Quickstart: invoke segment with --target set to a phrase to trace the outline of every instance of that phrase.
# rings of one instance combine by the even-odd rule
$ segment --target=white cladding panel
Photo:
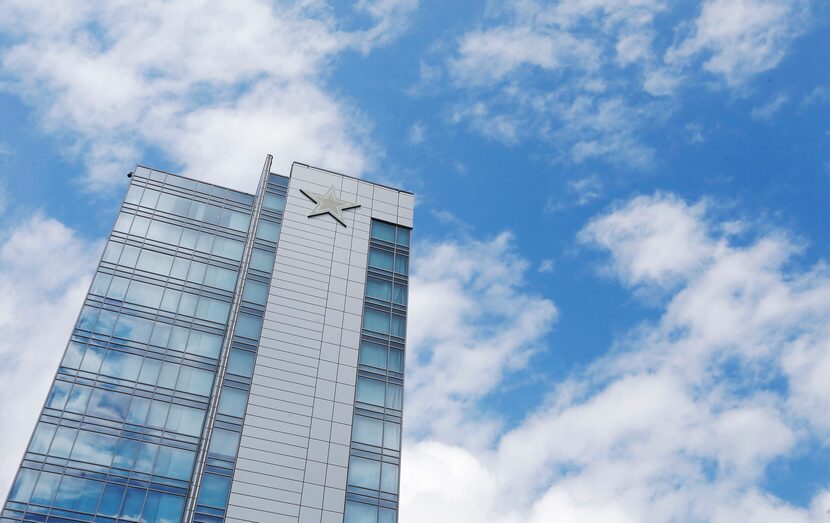
[[[292,171],[267,308],[226,518],[227,522],[264,522],[341,523],[343,518],[348,458],[371,217],[412,227],[413,195],[340,175],[294,164]],[[315,205],[299,189],[322,194],[332,187],[339,199],[360,204],[359,208],[343,211],[346,228],[327,214],[308,218]]]

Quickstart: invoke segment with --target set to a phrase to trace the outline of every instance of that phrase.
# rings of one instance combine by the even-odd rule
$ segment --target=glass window
[[[169,414],[165,428],[183,434],[193,436],[200,436],[202,427],[204,419],[204,411],[195,408],[187,407],[180,405],[171,405]]]
[[[41,472],[36,485],[33,490],[31,497],[31,503],[43,505],[51,505],[55,494],[56,493],[61,476],[57,474],[46,472]]]
[[[400,410],[402,409],[402,397],[403,391],[402,386],[390,383],[386,383],[386,407],[391,409]]]
[[[206,265],[203,263],[195,261],[192,261],[190,265],[186,280],[192,283],[199,284],[203,282],[206,270]]]
[[[123,315],[119,317],[113,333],[115,336],[140,343],[148,343],[153,329],[153,322],[145,319]]]
[[[130,185],[124,200],[127,203],[137,204],[140,202],[142,191],[143,193],[143,188],[139,186]]]
[[[268,252],[257,249],[253,249],[251,253],[250,264],[250,268],[264,272],[271,273],[273,269],[275,256],[273,253]]]
[[[99,315],[94,328],[94,332],[105,335],[110,335],[112,334],[118,318],[117,314],[111,311],[102,310]]]
[[[390,301],[392,294],[392,283],[371,277],[367,279],[366,288],[366,296],[372,298],[385,301]]]
[[[361,344],[359,352],[359,363],[379,368],[386,368],[387,364],[387,348],[383,346],[374,343],[363,341]]]
[[[398,315],[393,314],[391,318],[391,335],[402,338],[405,337],[406,331],[406,321],[405,317]]]
[[[407,287],[403,285],[396,283],[394,286],[393,301],[394,303],[402,305],[407,305]]]
[[[151,401],[150,407],[148,413],[146,423],[147,426],[158,428],[164,428],[167,422],[170,409],[170,404],[165,402],[157,401]]]
[[[376,268],[392,272],[393,267],[393,253],[372,247],[369,251],[368,260],[368,266]]]
[[[204,396],[209,396],[213,387],[214,373],[206,370],[193,368],[188,366],[182,366],[176,386],[176,390]]]
[[[354,419],[352,436],[354,441],[357,442],[380,447],[383,442],[383,421],[355,414]]]
[[[115,232],[116,231],[126,233],[128,232],[132,222],[133,215],[122,211],[119,214],[115,224],[113,228]]]
[[[128,413],[131,398],[129,395],[101,389],[95,389],[91,396],[86,414],[114,420],[125,421]]]
[[[75,342],[70,342],[67,347],[61,365],[70,368],[77,369],[82,361],[83,355],[86,349],[85,345]]]
[[[140,251],[137,247],[126,245],[123,248],[121,256],[118,264],[122,266],[129,267],[135,267]]]
[[[181,519],[184,503],[184,497],[150,491],[147,496],[142,512],[141,523],[178,523]]]
[[[235,211],[229,211],[230,215],[228,223],[228,227],[234,230],[245,232],[247,231],[250,224],[250,215],[241,212]]]
[[[364,329],[384,334],[389,334],[390,318],[390,314],[369,308],[364,309],[363,326]]]
[[[150,399],[139,397],[133,397],[128,415],[127,422],[133,424],[142,425],[144,424],[150,407],[151,401]]]
[[[239,432],[216,428],[212,432],[209,448],[209,454],[226,459],[235,459],[240,436]]]
[[[154,385],[157,383],[162,361],[150,358],[145,358],[139,375],[138,382],[150,385]]]
[[[232,270],[213,266],[208,266],[205,274],[204,283],[206,285],[217,288],[230,291],[234,290],[237,279],[237,272]]]
[[[238,316],[235,332],[234,334],[251,339],[257,339],[259,338],[262,325],[262,319],[256,316],[250,315],[251,314],[240,313]]]
[[[267,220],[261,219],[257,227],[256,238],[274,242],[278,241],[280,233],[280,225],[276,223]]]
[[[65,408],[66,411],[82,414],[86,409],[87,404],[89,400],[92,389],[86,386],[75,384],[68,398]]]
[[[245,412],[248,398],[248,394],[246,391],[226,386],[222,390],[218,407],[218,413],[242,418]]]
[[[58,427],[50,449],[49,454],[52,456],[63,458],[68,458],[72,449],[78,430],[76,429],[65,427]]]
[[[255,354],[249,351],[237,349],[232,349],[229,358],[227,369],[229,373],[241,376],[251,377],[253,372],[255,361]]]
[[[139,447],[139,441],[123,438],[118,441],[115,449],[113,462],[112,466],[115,467],[130,470],[133,468]]]
[[[97,273],[94,278],[90,288],[90,293],[101,296],[106,296],[106,292],[112,279],[111,275],[101,273]]]
[[[399,466],[394,464],[384,462],[382,463],[381,480],[381,490],[390,493],[397,493],[398,489],[398,482]]]
[[[390,224],[373,220],[371,226],[371,237],[380,240],[394,243],[395,239],[395,226]]]
[[[244,245],[243,243],[238,241],[220,237],[216,237],[212,250],[213,254],[237,261],[241,261]]]
[[[227,503],[230,485],[230,478],[213,474],[205,474],[201,486],[198,497],[198,504],[222,508],[224,509]]]
[[[112,462],[118,438],[113,436],[95,433],[84,430],[80,430],[69,458],[75,460],[98,464],[109,467]]]
[[[37,424],[28,450],[31,452],[41,454],[46,454],[50,446],[57,427],[54,425],[41,422]]]
[[[410,230],[402,227],[397,227],[397,236],[396,243],[403,246],[409,246],[410,242]]]
[[[141,237],[145,237],[149,226],[150,220],[146,218],[137,215],[134,219],[130,229],[130,234],[134,236]]]
[[[144,502],[145,496],[147,491],[136,488],[128,488],[120,510],[120,517],[132,521],[138,521],[139,519]]]
[[[395,256],[395,272],[399,274],[406,275],[408,274],[408,257],[399,254]]]
[[[395,510],[387,508],[379,507],[379,516],[378,523],[397,523],[397,514]]]
[[[200,232],[196,243],[195,250],[206,253],[210,253],[211,251],[214,240],[213,234],[206,232]]]
[[[177,326],[172,328],[172,330],[169,342],[167,346],[170,349],[178,351],[185,351],[186,347],[186,343],[190,334],[187,328],[180,327]]]
[[[46,407],[57,409],[63,409],[66,403],[72,385],[68,383],[60,381],[55,381],[49,394],[46,403]]]
[[[173,263],[173,256],[148,250],[143,250],[139,256],[136,266],[137,269],[165,276],[169,276]]]
[[[191,331],[186,346],[186,352],[212,358],[217,358],[221,350],[222,337],[217,335],[196,331]]]
[[[386,421],[384,424],[383,447],[395,450],[400,450],[401,425],[397,423]]]
[[[195,249],[197,241],[199,234],[196,230],[186,227],[182,229],[182,234],[179,243],[180,246],[189,249]]]
[[[123,244],[111,241],[109,241],[105,249],[103,256],[102,261],[114,264],[118,262],[123,246]]]
[[[404,352],[397,349],[391,348],[389,354],[389,361],[388,368],[393,371],[403,373],[404,369]]]
[[[351,456],[349,461],[348,472],[348,485],[355,486],[374,490],[378,491],[381,471],[381,463],[377,461]]]
[[[378,507],[352,501],[346,501],[344,519],[344,523],[377,523]]]
[[[78,329],[93,331],[97,320],[97,316],[99,312],[99,309],[93,308],[88,306],[84,306],[81,311],[77,324]]]
[[[110,483],[105,486],[101,500],[97,509],[97,514],[112,517],[114,517],[118,515],[119,510],[125,489],[125,487]]]
[[[154,329],[151,338],[150,343],[159,347],[166,347],[169,339],[172,328],[169,324],[158,322],[154,325]]]
[[[104,484],[102,482],[83,479],[69,476],[65,476],[62,480],[54,504],[55,507],[83,512],[95,512],[102,493]]]
[[[180,239],[182,234],[182,228],[178,226],[158,221],[151,221],[148,229],[147,236],[150,239],[173,245],[178,245]]]
[[[130,282],[128,279],[120,277],[114,277],[111,284],[108,289],[106,296],[109,298],[117,300],[124,300]]]
[[[190,451],[164,446],[160,446],[153,471],[154,474],[183,480],[189,480],[191,476],[195,457],[195,453]]]
[[[153,469],[155,460],[159,446],[155,444],[146,442],[140,442],[139,449],[133,469],[135,471],[147,473],[151,473]]]
[[[161,302],[161,298],[164,293],[164,289],[151,284],[138,281],[134,281],[130,284],[130,288],[127,292],[126,301],[154,309],[158,309]]]
[[[243,300],[248,302],[262,305],[266,304],[268,298],[269,288],[267,284],[249,279],[245,283],[242,296]]]
[[[384,403],[385,386],[384,382],[364,377],[358,377],[356,391],[356,401],[375,405],[383,407]]]
[[[175,387],[176,380],[180,369],[180,365],[172,362],[162,362],[161,368],[158,379],[156,383],[157,386],[172,389]]]
[[[140,205],[144,207],[155,208],[157,204],[160,194],[158,191],[148,188],[146,188],[142,196]]]
[[[143,357],[111,350],[107,352],[101,370],[101,374],[132,381],[137,380],[142,364]]]
[[[199,221],[205,221],[205,217],[208,207],[212,207],[204,203],[196,201],[192,201],[189,209],[187,214],[188,218]]]
[[[180,291],[168,288],[164,292],[160,306],[160,309],[167,312],[174,313],[178,310],[182,293]]]
[[[195,316],[198,318],[218,323],[226,323],[230,309],[230,304],[227,302],[203,296],[199,298]]]
[[[37,481],[38,476],[38,472],[30,469],[21,468],[13,485],[9,494],[9,501],[17,501],[23,503],[29,502],[33,490]]]
[[[178,310],[178,315],[193,316],[195,314],[198,297],[192,293],[183,292],[180,299]]]
[[[170,194],[162,193],[159,198],[157,205],[157,210],[174,214],[184,217],[186,217],[190,206],[190,201]]]
[[[263,201],[263,208],[276,211],[284,211],[285,207],[286,200],[285,196],[272,193],[266,191]]]

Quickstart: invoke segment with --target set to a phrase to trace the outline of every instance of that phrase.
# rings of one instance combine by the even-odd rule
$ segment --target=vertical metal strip
[[[250,223],[240,267],[240,272],[234,292],[226,334],[219,360],[204,427],[202,432],[201,439],[187,500],[184,516],[182,521],[186,523],[192,523],[202,477],[206,463],[208,447],[218,407],[218,402],[230,352],[233,337],[241,303],[242,290],[245,282],[249,262],[254,243],[256,228],[258,224],[273,157],[267,154],[255,196]]]

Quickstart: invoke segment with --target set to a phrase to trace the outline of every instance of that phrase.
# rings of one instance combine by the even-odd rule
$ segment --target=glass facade
[[[358,366],[348,472],[344,522],[349,523],[393,523],[397,521],[403,394],[404,351],[405,347],[410,229],[373,219],[371,225],[361,339],[358,354]]]
[[[269,156],[256,196],[142,167],[136,169],[1,515],[0,522],[211,523],[237,521],[229,511],[247,503],[232,502],[246,449],[244,431],[251,392],[256,386],[257,355],[269,347],[263,331],[272,283],[280,238],[284,232],[295,263],[310,250],[289,240],[286,221],[290,178],[271,174]],[[332,454],[328,458],[346,470],[338,501],[323,508],[349,522],[393,522],[397,520],[410,229],[380,220],[362,221],[362,246],[354,249],[368,261],[365,280],[361,269],[354,281],[366,282],[362,316],[359,303],[353,312],[350,377],[341,384],[354,385],[354,410],[344,415],[340,458]],[[302,476],[303,436],[309,430],[300,415],[290,429],[297,454],[283,474],[310,492],[320,488]],[[294,203],[295,229],[305,226],[308,210]],[[300,385],[305,393],[318,382],[305,380]],[[357,300],[365,289],[359,286],[352,299]],[[352,419],[350,446],[347,424]],[[258,510],[268,510],[268,498]],[[327,500],[332,486],[325,482]],[[308,295],[309,304],[321,298]]]

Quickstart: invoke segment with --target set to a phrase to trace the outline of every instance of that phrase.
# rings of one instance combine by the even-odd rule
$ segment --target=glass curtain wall
[[[403,391],[404,354],[406,330],[410,229],[374,220],[371,225],[371,232],[362,329],[358,366],[352,436],[348,469],[345,514],[345,523],[393,523],[397,521]]]
[[[135,173],[82,310],[3,511],[0,521],[180,522],[214,382],[252,212],[254,196],[140,167]],[[249,364],[244,357],[232,357],[236,369]]]

